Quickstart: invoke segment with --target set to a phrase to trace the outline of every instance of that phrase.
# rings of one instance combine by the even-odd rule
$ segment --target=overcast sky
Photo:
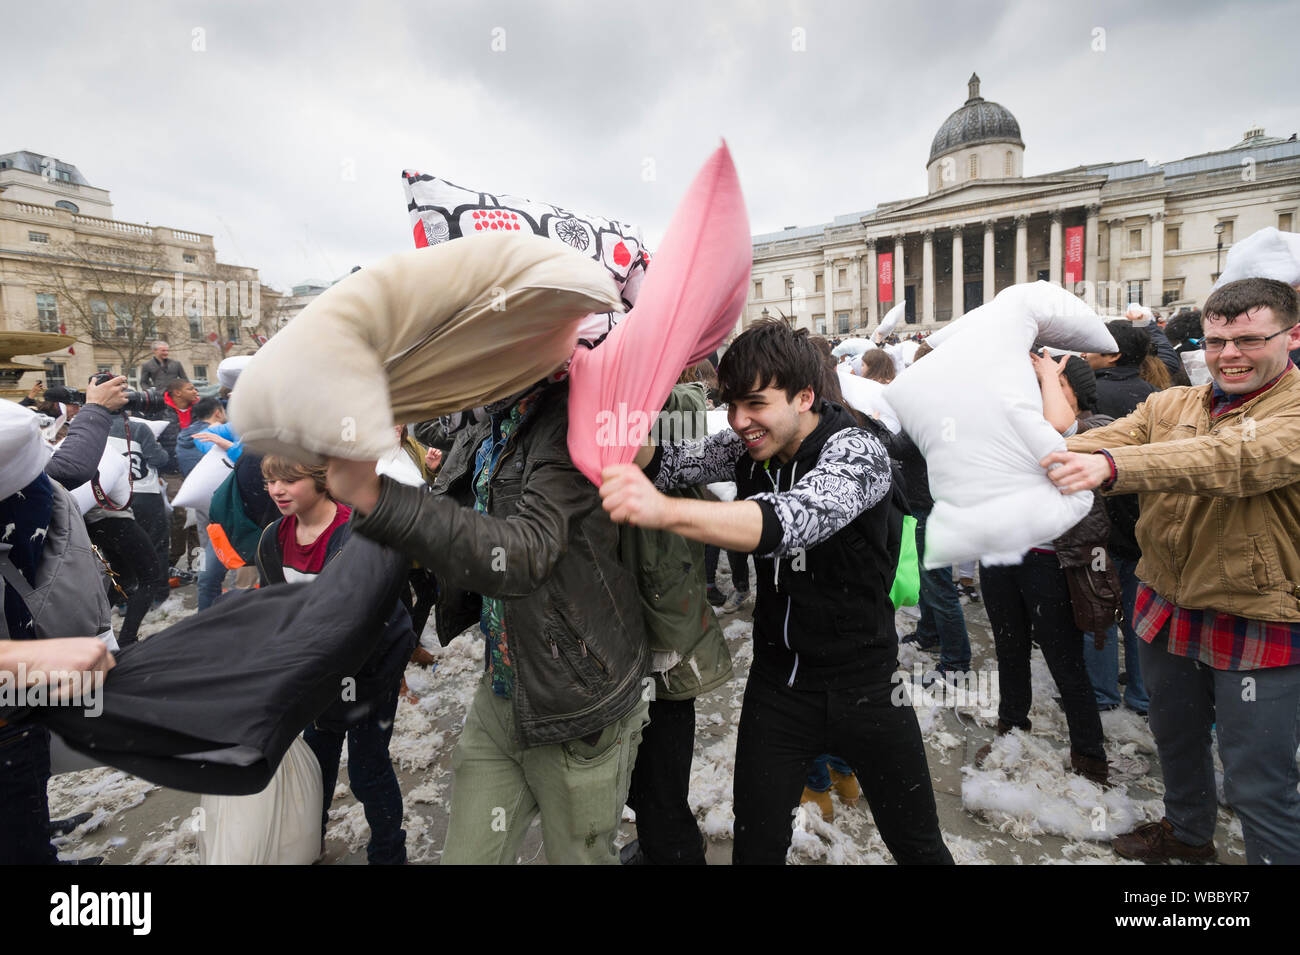
[[[475,2],[119,3],[9,4],[0,19],[0,53],[7,93],[0,101],[0,153],[25,148],[76,165],[92,184],[110,190],[118,219],[213,233],[220,261],[260,268],[263,281],[283,290],[308,277],[328,279],[412,244],[399,172],[413,167],[473,189],[511,193],[640,224],[652,250],[697,165],[724,136],[738,164],[754,234],[809,223],[925,192],[925,165],[936,128],[964,101],[970,72],[981,75],[983,95],[1008,107],[1020,122],[1028,175],[1089,163],[1141,158],[1159,162],[1233,145],[1252,124],[1284,137],[1300,129],[1296,74],[1300,3],[1280,2],[953,3],[747,2],[657,0],[653,3]]]

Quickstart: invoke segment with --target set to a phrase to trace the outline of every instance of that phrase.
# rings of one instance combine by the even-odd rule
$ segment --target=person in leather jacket
[[[434,618],[444,644],[475,623],[485,638],[485,673],[452,760],[455,774],[444,863],[513,863],[531,820],[540,812],[547,859],[552,863],[619,863],[614,841],[652,691],[647,644],[636,580],[619,559],[619,533],[600,505],[599,491],[574,466],[567,451],[568,383],[544,380],[521,394],[487,406],[487,416],[458,433],[432,488],[405,486],[374,473],[374,463],[330,459],[330,491],[356,509],[355,532],[393,547],[436,573],[441,590]]]

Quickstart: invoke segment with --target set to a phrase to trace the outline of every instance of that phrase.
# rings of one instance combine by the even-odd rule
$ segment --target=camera
[[[154,414],[160,412],[166,407],[163,393],[156,391],[128,391],[127,404],[115,414],[124,412],[141,415]],[[44,399],[68,404],[85,405],[88,399],[85,392],[61,386],[52,386],[44,390]],[[90,380],[92,384],[102,384],[113,379],[115,375],[108,373],[101,373],[93,376]]]

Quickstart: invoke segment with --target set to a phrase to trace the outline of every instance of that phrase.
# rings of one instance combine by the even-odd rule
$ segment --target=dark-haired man
[[[601,489],[604,506],[615,522],[665,529],[685,537],[756,555],[758,585],[754,619],[754,656],[741,715],[734,782],[735,822],[734,863],[782,863],[791,841],[791,820],[813,757],[834,752],[860,771],[860,781],[884,842],[899,862],[951,863],[940,829],[922,738],[912,707],[891,705],[892,677],[897,667],[897,638],[889,596],[902,536],[888,452],[874,433],[860,428],[846,410],[816,395],[823,359],[805,331],[794,332],[780,322],[760,322],[736,338],[719,365],[720,398],[728,403],[731,429],[701,441],[641,449],[636,464],[606,468]],[[735,479],[738,500],[717,502],[668,497],[658,489]]]
[[[1156,393],[1115,424],[1069,439],[1069,452],[1055,452],[1042,462],[1064,493],[1097,488],[1110,493],[1139,493],[1142,507],[1136,533],[1142,550],[1134,626],[1141,639],[1141,665],[1150,699],[1150,720],[1165,779],[1165,818],[1114,840],[1119,855],[1144,861],[1213,860],[1217,802],[1211,750],[1211,727],[1216,725],[1228,802],[1241,818],[1248,863],[1300,863],[1300,775],[1295,761],[1300,726],[1300,542],[1295,535],[1296,514],[1300,514],[1300,375],[1287,353],[1300,346],[1300,301],[1292,287],[1276,280],[1249,278],[1226,284],[1210,295],[1203,308],[1206,361],[1214,384]]]

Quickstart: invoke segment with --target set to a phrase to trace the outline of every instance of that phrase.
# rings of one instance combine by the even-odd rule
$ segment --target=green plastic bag
[[[914,517],[904,515],[900,554],[895,576],[889,595],[896,610],[903,606],[914,606],[918,603],[920,586],[918,555],[916,545],[916,529],[917,523]]]

